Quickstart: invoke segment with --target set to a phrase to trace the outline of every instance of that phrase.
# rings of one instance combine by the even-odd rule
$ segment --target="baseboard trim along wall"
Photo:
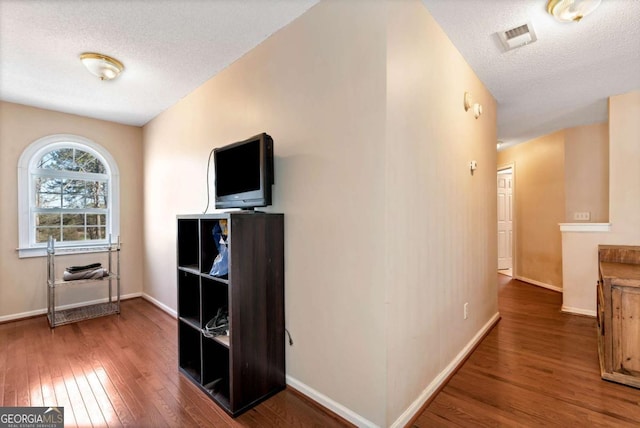
[[[592,317],[596,317],[598,312],[591,310],[565,306],[563,305],[561,308],[561,312],[578,315],[582,315]]]
[[[418,413],[422,410],[424,405],[441,389],[451,376],[459,369],[466,359],[476,347],[500,319],[500,315],[497,311],[491,318],[476,334],[459,353],[447,366],[427,387],[420,395],[390,427],[397,428],[407,426]],[[286,379],[287,385],[334,413],[359,427],[378,427],[374,423],[361,416],[344,406],[287,374]]]
[[[325,395],[305,384],[294,378],[289,375],[286,375],[286,381],[287,385],[339,416],[359,427],[373,428],[377,427],[377,425],[349,409]]]
[[[548,284],[528,278],[520,276],[514,276],[515,279],[534,285],[554,291],[562,293],[563,289],[560,287]]]
[[[3,316],[0,316],[0,323],[19,320],[22,319],[47,314],[47,309],[43,308],[32,311],[25,312]],[[85,302],[83,302],[66,305],[56,307],[56,310],[61,310],[70,309],[83,306],[88,305],[103,303],[107,302],[108,298],[99,299]],[[120,296],[121,300],[125,300],[140,297],[142,297],[142,292],[138,292]]]
[[[142,298],[148,301],[174,318],[177,319],[177,311],[173,309],[156,299],[149,295],[145,293],[140,293],[142,294]]]
[[[406,427],[423,409],[423,408],[440,390],[454,373],[459,370],[463,363],[476,347],[500,319],[500,315],[497,311],[450,363],[445,368],[427,387],[420,395],[390,427],[395,428]]]

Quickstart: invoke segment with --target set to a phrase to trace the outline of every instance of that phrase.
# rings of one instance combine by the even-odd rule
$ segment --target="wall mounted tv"
[[[271,205],[272,187],[274,183],[273,150],[273,140],[268,134],[262,133],[246,140],[234,143],[214,150],[215,182],[215,208],[235,208],[252,209],[256,207],[263,207]]]

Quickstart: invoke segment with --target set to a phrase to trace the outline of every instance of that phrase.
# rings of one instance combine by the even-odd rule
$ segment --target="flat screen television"
[[[273,140],[268,134],[262,133],[246,140],[234,143],[214,150],[215,184],[215,207],[220,209],[233,208],[252,209],[258,207],[270,206],[272,202],[272,187],[274,183],[273,152]]]

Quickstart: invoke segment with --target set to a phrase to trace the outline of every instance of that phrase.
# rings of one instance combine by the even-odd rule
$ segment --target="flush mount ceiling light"
[[[113,58],[103,54],[86,52],[80,55],[81,61],[90,72],[102,80],[111,80],[117,78],[124,69],[124,65],[119,61]]]
[[[602,0],[549,0],[547,4],[547,11],[557,19],[562,22],[578,22],[584,17],[593,12],[600,4]]]

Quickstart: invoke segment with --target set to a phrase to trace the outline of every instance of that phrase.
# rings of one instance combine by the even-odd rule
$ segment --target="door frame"
[[[517,226],[516,193],[516,166],[515,162],[501,165],[497,167],[496,175],[500,171],[510,169],[512,170],[512,244],[511,248],[512,266],[512,278],[517,279],[517,261],[516,257],[517,229],[516,224]],[[497,211],[496,213],[496,228],[497,226]],[[496,267],[498,259],[496,254]]]

